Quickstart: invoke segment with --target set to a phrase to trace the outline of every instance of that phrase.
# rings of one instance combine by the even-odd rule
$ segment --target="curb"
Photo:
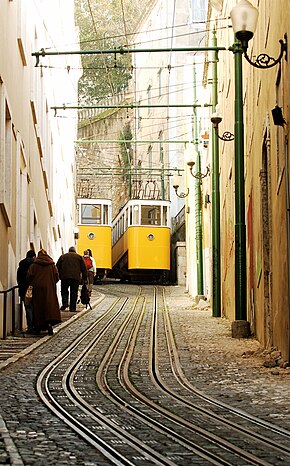
[[[13,466],[24,466],[24,464],[18,451],[11,437],[4,421],[0,413],[0,434],[2,439],[3,439],[5,447],[5,450],[8,456],[10,461],[9,464]]]
[[[4,361],[0,363],[0,372],[7,367],[33,351],[34,350],[49,340],[55,335],[59,333],[62,329],[68,325],[73,321],[76,320],[91,310],[90,308],[86,308],[74,314],[68,319],[55,327],[54,329],[54,333],[52,336],[46,335],[40,338],[34,343],[18,353]],[[96,307],[105,297],[102,293],[101,296],[92,301],[92,308]]]

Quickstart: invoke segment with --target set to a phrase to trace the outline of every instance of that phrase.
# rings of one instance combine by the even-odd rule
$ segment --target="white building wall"
[[[205,32],[205,22],[206,1],[200,0],[169,2],[165,0],[157,0],[153,9],[144,21],[134,39],[137,48],[148,49],[148,53],[138,53],[134,54],[135,76],[135,101],[146,104],[148,101],[148,89],[151,89],[151,103],[169,105],[163,109],[140,109],[136,115],[136,139],[140,140],[149,139],[157,140],[162,129],[164,139],[181,141],[177,143],[164,144],[164,166],[171,169],[178,168],[181,172],[179,193],[186,193],[189,189],[189,195],[184,198],[177,197],[172,186],[172,176],[166,179],[166,196],[169,196],[171,203],[171,215],[173,219],[186,204],[186,288],[194,297],[197,293],[196,236],[195,221],[196,206],[195,191],[195,180],[189,173],[185,158],[186,152],[195,152],[195,145],[190,142],[185,145],[184,141],[198,140],[198,146],[204,153],[199,135],[209,128],[209,109],[197,108],[198,134],[194,134],[193,119],[193,107],[170,107],[170,105],[199,104],[209,103],[208,95],[201,86],[204,61],[204,54],[196,52],[174,51],[154,53],[149,51],[150,48],[177,48],[196,47],[202,45]],[[207,234],[204,255],[204,289],[207,294],[210,287],[209,282],[209,261],[210,239]],[[141,163],[147,166],[148,143],[136,147],[136,163]],[[156,166],[160,166],[159,161],[158,144],[152,143],[153,160]],[[194,101],[194,72],[196,76],[196,101]],[[202,160],[202,171],[207,166],[208,160]],[[204,196],[203,189],[202,194],[202,207]]]
[[[6,102],[8,106],[16,141],[17,149],[16,173],[11,174],[16,177],[16,207],[15,224],[11,227],[16,229],[19,247],[15,253],[18,260],[26,251],[30,244],[37,249],[41,246],[48,249],[52,255],[60,255],[62,247],[66,248],[73,243],[74,211],[74,143],[76,131],[76,115],[60,119],[56,117],[50,107],[65,102],[77,102],[77,86],[78,74],[73,69],[75,65],[79,66],[79,60],[70,56],[42,58],[39,66],[35,67],[36,59],[30,55],[42,48],[51,51],[78,48],[74,24],[74,2],[70,0],[65,2],[54,0],[50,2],[27,0],[18,0],[11,2],[5,0],[0,6],[1,36],[1,43],[6,43],[7,47],[2,47],[0,54],[0,73],[2,82],[2,111]],[[23,214],[24,205],[22,196],[27,197],[27,215]],[[28,217],[34,226],[29,231],[26,226]],[[57,235],[53,234],[54,229],[58,231]],[[25,188],[25,178],[28,182]]]
[[[159,0],[147,18],[141,26],[139,31],[134,38],[136,48],[147,48],[149,53],[136,53],[134,57],[135,71],[135,101],[145,104],[149,102],[159,105],[164,105],[164,108],[140,109],[136,117],[137,125],[136,136],[139,140],[146,139],[159,140],[161,131],[163,140],[182,141],[187,137],[187,121],[191,121],[192,108],[170,107],[170,105],[185,104],[183,93],[185,82],[192,83],[192,70],[188,63],[190,54],[186,52],[150,52],[150,49],[165,48],[169,50],[173,47],[187,46],[188,40],[186,36],[192,30],[189,23],[190,11],[190,2],[168,2],[164,0]],[[177,168],[184,170],[184,143],[163,143],[164,168]],[[174,195],[168,176],[165,180],[165,188],[166,198],[170,196],[171,204],[171,216],[174,217],[182,208],[184,201]],[[148,165],[148,150],[150,143],[138,146],[136,150],[136,160]],[[161,168],[158,142],[152,144],[153,164],[157,167]],[[186,103],[190,103],[192,89],[189,87],[186,97]],[[179,34],[184,40],[178,39]],[[149,88],[151,95],[149,99]]]
[[[80,64],[79,57],[63,56],[40,58],[41,66],[35,67],[36,60],[31,54],[44,48],[50,51],[79,49],[78,40],[74,24],[74,0],[52,0],[48,2],[44,0],[2,0],[0,4],[0,102],[0,166],[1,171],[0,188],[0,244],[1,256],[0,289],[6,289],[16,284],[16,271],[18,263],[25,255],[27,249],[33,246],[37,252],[40,247],[45,247],[55,260],[65,250],[74,243],[73,230],[75,225],[74,166],[74,141],[76,137],[77,117],[71,114],[66,118],[55,117],[51,107],[67,102],[77,103],[77,83],[80,72]]]

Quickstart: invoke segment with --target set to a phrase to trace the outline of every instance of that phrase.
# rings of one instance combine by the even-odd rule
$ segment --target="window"
[[[133,224],[138,225],[139,223],[139,207],[138,205],[134,205],[133,208]]]
[[[103,221],[102,223],[106,225],[108,225],[109,220],[108,217],[108,205],[103,205]]]
[[[128,226],[128,207],[125,212],[125,226],[124,224],[125,228],[125,232],[127,230]]]
[[[161,208],[158,206],[144,206],[144,204],[141,208],[141,225],[161,225]]]
[[[152,176],[152,145],[150,145],[148,149],[147,155],[148,157],[148,165],[149,171],[148,173],[149,177]]]
[[[162,224],[163,226],[167,226],[168,222],[168,210],[167,206],[163,206],[162,220]]]
[[[201,24],[200,25],[196,24],[195,26],[200,28],[204,28],[202,23],[206,20],[206,3],[208,3],[204,0],[192,0],[192,21],[195,22],[201,22]],[[217,3],[219,2],[214,2]]]
[[[101,224],[101,205],[93,204],[82,204],[81,207],[81,223],[84,224]]]
[[[150,105],[152,104],[152,87],[150,84],[147,89],[147,97],[148,111],[148,115],[151,111]]]
[[[141,100],[139,100],[137,110],[137,115],[138,125],[138,129],[142,128],[141,127],[141,123],[142,119],[140,106],[141,104]]]
[[[0,150],[2,154],[0,160],[0,170],[1,174],[0,183],[0,207],[4,216],[7,226],[11,226],[10,220],[12,205],[12,140],[13,136],[11,115],[9,110],[1,80],[0,81],[0,139],[1,143]]]
[[[162,69],[160,68],[158,72],[158,93],[159,99],[162,95]]]

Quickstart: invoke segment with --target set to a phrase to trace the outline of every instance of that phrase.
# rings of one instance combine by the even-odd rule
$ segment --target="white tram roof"
[[[126,203],[122,209],[122,210],[129,205],[148,205],[152,206],[157,205],[155,206],[163,205],[170,206],[170,201],[162,200],[146,199],[140,200],[142,199],[131,199]]]
[[[110,205],[112,204],[112,200],[110,199],[85,198],[78,198],[77,201],[78,204],[99,204]]]

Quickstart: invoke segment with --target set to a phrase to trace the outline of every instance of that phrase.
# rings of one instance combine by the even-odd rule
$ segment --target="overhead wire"
[[[105,69],[109,84],[109,88],[110,87],[112,92],[114,92],[114,87],[111,78],[110,74],[108,71],[106,62],[102,53],[101,56],[103,60]],[[90,14],[92,22],[95,32],[95,34],[97,34],[97,30],[93,14],[91,6],[90,0],[87,0],[87,2],[89,9]]]
[[[176,34],[175,37],[177,38],[185,36],[193,35],[198,34],[201,32],[207,32],[211,29],[206,28],[206,29],[201,30],[196,30],[189,33],[180,34]],[[160,32],[169,29],[168,26],[164,28],[152,29],[148,30],[147,33]],[[85,40],[80,42],[81,44],[82,45],[86,43],[93,43],[103,40],[101,39],[91,39],[89,40]],[[122,34],[118,34],[120,35],[106,36],[107,39],[119,39],[125,36]],[[148,41],[143,41],[145,42],[130,42],[130,46],[134,46],[148,43]],[[184,23],[186,24],[176,25],[175,24],[175,28],[189,26],[190,26],[194,23]],[[217,25],[216,30],[225,29],[227,29],[232,26],[229,24],[230,25],[222,26],[218,26]],[[209,22],[207,21],[201,21],[197,24],[206,24]],[[126,35],[136,35],[136,33],[130,33]],[[227,20],[230,18],[221,18],[221,20]],[[170,36],[163,38],[166,39],[170,39],[171,36]],[[154,41],[158,41],[159,39],[158,38],[153,40]],[[150,42],[152,41],[151,39]]]
[[[187,26],[191,26],[207,24],[212,22],[216,23],[216,19],[207,19],[209,20],[192,21],[189,23],[178,24],[174,26],[177,28]],[[93,43],[104,40],[101,38],[91,38],[93,39],[88,39],[81,41],[77,43],[66,43],[66,47],[78,45],[82,45],[86,43]],[[168,29],[168,26],[161,28],[151,29],[147,32],[153,33],[151,32],[161,32]],[[110,36],[110,35],[106,36],[106,39],[117,39],[125,36],[123,35],[125,34],[119,34]],[[225,21],[231,19],[228,17],[219,17],[219,21]],[[229,26],[217,27],[216,26],[216,30],[231,27],[230,24]],[[127,33],[127,36],[136,35],[136,32]],[[50,46],[44,49],[46,50],[50,50]],[[192,33],[198,33],[198,31],[196,31]],[[208,30],[207,29],[203,32],[207,32]]]
[[[173,48],[174,32],[175,10],[176,4],[176,0],[174,0],[173,21],[171,29],[171,49]],[[108,152],[110,146],[106,145],[106,151],[99,147],[95,150],[101,154],[102,154],[102,162],[107,160],[110,164],[112,159],[104,158],[104,152],[106,152],[109,156]],[[127,31],[124,10],[123,0],[121,0],[122,12],[126,42],[128,44],[128,40]],[[180,127],[184,128],[184,116],[180,116],[181,121],[181,125],[175,125],[169,126],[168,130],[171,131],[175,130],[176,132]],[[153,126],[149,124],[143,128],[143,134],[142,137],[146,139],[147,134],[151,136],[152,132],[146,134],[146,130]],[[184,132],[174,136],[177,138],[184,137],[185,133]],[[168,95],[174,91],[166,92],[161,96]],[[184,91],[184,86],[183,89],[177,90],[175,89],[175,93],[179,92]],[[171,61],[172,50],[170,54],[170,59],[169,64]],[[155,69],[152,67],[148,67],[148,69]],[[171,67],[168,67],[169,73]],[[110,135],[113,138],[114,133]],[[152,152],[158,153],[158,150]],[[115,156],[115,152],[113,152],[112,155]],[[179,86],[182,84],[178,84],[175,86]],[[115,151],[115,144],[113,148]],[[143,152],[143,154],[145,153],[147,152]],[[145,129],[145,135],[144,133]],[[162,143],[162,141],[159,142]],[[170,152],[170,150],[167,151]],[[149,121],[149,116],[148,119]]]
[[[129,42],[128,41],[128,34],[126,24],[124,8],[123,0],[121,0],[122,19],[123,19],[124,30],[126,42],[126,46],[128,46]]]
[[[177,38],[191,36],[196,34],[205,33],[209,32],[211,30],[208,28],[200,30],[192,31],[188,33],[180,34],[175,34],[173,38]],[[104,38],[95,38],[93,39],[80,41],[77,43],[72,43],[65,45],[68,46],[82,45],[88,43],[103,42]],[[147,44],[153,42],[157,42],[161,39],[157,38],[149,41],[135,42],[137,43],[131,42],[129,47],[135,47],[138,45],[142,45]],[[116,39],[120,38],[124,36],[124,34],[120,34],[122,35],[106,36],[106,39]],[[219,30],[231,28],[231,25],[227,25],[225,26],[217,26],[216,28],[217,32]],[[160,32],[164,29],[169,29],[168,28],[162,28],[154,30],[148,30],[148,34],[151,32],[160,31]],[[180,26],[184,27],[185,26],[190,26],[190,24],[183,25],[176,25],[175,28]],[[48,52],[52,48],[47,47],[43,49]],[[167,36],[169,37],[162,38],[166,40],[171,38],[171,36]]]
[[[152,129],[150,132],[148,128],[152,128],[152,126],[156,127],[155,125],[148,125],[142,129],[146,131],[144,132],[146,133],[142,132],[142,139],[146,140],[147,138],[151,136],[152,138]],[[167,129],[166,127],[166,131],[171,131],[176,130],[180,128],[184,128],[184,124],[182,121],[180,124],[176,124],[168,127]],[[108,138],[109,140],[116,139],[120,139],[119,135],[120,131],[116,130],[117,131],[112,131],[110,132],[110,136]],[[95,139],[103,139],[102,137],[96,138],[95,135],[90,136],[86,136],[84,140],[89,141],[91,138],[93,143]],[[187,133],[182,133],[172,138],[178,140],[178,138],[185,135]],[[130,139],[128,139],[128,142],[130,142]],[[81,143],[81,140],[79,140],[79,143]],[[162,142],[162,140],[159,141]]]

